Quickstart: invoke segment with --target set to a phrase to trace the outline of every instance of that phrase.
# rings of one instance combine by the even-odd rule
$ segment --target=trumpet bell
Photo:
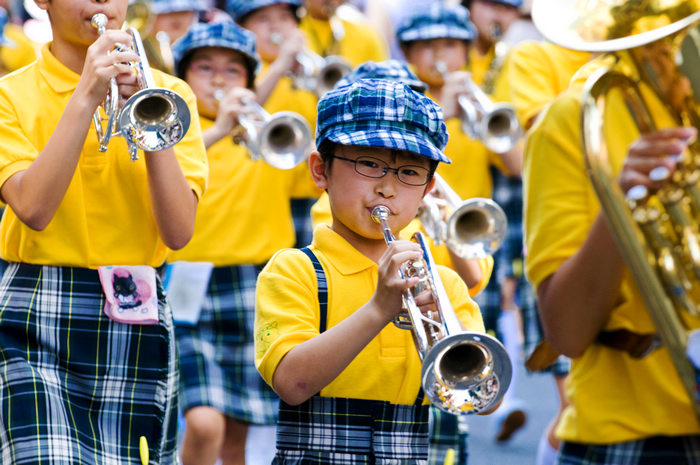
[[[446,244],[457,255],[464,258],[483,258],[493,254],[501,245],[505,238],[507,230],[507,218],[501,207],[491,199],[485,198],[473,198],[465,201],[453,212],[447,222]]]
[[[164,88],[155,87],[140,90],[129,98],[120,112],[118,123],[121,134],[131,144],[145,151],[158,151],[167,149],[178,143],[184,136],[189,128],[190,122],[190,112],[186,102],[179,94]]]
[[[423,390],[435,406],[448,413],[459,414],[487,411],[496,406],[504,396],[512,377],[512,365],[502,344],[496,339],[486,334],[467,332],[463,332],[448,336],[438,341],[424,357],[421,375]]]
[[[282,111],[271,116],[269,121],[261,129],[258,142],[259,154],[268,164],[279,169],[289,169],[293,168],[306,159],[310,149],[311,134],[308,124],[292,112]]]
[[[494,107],[489,114],[480,121],[481,127],[480,134],[482,135],[484,145],[490,150],[495,153],[503,153],[507,152],[516,145],[522,135],[521,127],[511,106],[503,104],[494,104]],[[464,133],[469,133],[467,129],[463,127]]]
[[[317,78],[317,83],[315,88],[315,92],[317,96],[321,97],[334,88],[337,82],[352,71],[352,67],[344,58],[337,56],[329,56],[324,59],[324,65],[319,72]]]

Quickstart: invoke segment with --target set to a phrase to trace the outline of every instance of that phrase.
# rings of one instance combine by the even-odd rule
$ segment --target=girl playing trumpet
[[[110,81],[115,78],[122,99],[135,93],[137,80],[129,63],[141,60],[131,49],[132,35],[119,30],[125,16],[128,0],[36,0],[37,5],[48,12],[54,40],[43,46],[39,60],[0,81],[0,136],[1,196],[7,207],[0,226],[2,257],[10,263],[0,285],[3,307],[0,319],[0,369],[4,375],[0,395],[0,461],[13,464],[138,463],[140,437],[145,436],[153,463],[175,462],[177,374],[172,316],[154,268],[165,260],[166,248],[181,249],[192,236],[197,204],[206,187],[207,165],[200,129],[196,121],[175,148],[146,153],[133,163],[124,139],[114,138],[104,152],[100,152],[92,115],[104,99]],[[184,97],[193,113],[196,109],[194,95],[183,81],[154,71],[155,85],[172,89]],[[98,12],[108,17],[107,31],[100,36],[90,21]]]

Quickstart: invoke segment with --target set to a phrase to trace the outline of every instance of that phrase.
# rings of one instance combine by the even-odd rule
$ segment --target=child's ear
[[[34,0],[34,2],[37,6],[38,7],[43,10],[47,10],[50,3],[50,0]]]
[[[429,182],[426,186],[423,196],[424,198],[434,187],[436,182],[435,175],[433,175],[433,176]]]
[[[311,174],[312,178],[316,184],[319,189],[324,190],[328,187],[327,165],[323,160],[319,152],[315,151],[310,154],[308,161],[309,167]]]

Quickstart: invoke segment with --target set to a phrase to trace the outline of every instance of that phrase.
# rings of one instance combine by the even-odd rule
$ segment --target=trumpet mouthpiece
[[[93,15],[91,19],[91,22],[92,26],[99,30],[104,30],[106,27],[108,22],[108,18],[102,13],[98,13],[94,15]]]
[[[373,220],[380,224],[382,220],[387,220],[390,215],[389,210],[386,206],[378,205],[373,208],[371,214]]]

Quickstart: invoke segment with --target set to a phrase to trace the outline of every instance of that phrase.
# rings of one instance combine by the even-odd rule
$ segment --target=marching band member
[[[48,13],[54,40],[44,45],[38,61],[0,80],[0,194],[7,207],[0,225],[2,257],[10,263],[0,286],[3,308],[0,320],[0,369],[4,376],[0,392],[0,458],[14,464],[141,463],[139,445],[145,441],[153,463],[176,462],[177,364],[172,315],[154,268],[164,263],[167,248],[180,249],[190,240],[194,228],[196,207],[206,187],[207,163],[199,124],[195,119],[183,139],[174,148],[144,153],[134,163],[123,139],[114,139],[102,152],[93,125],[93,113],[104,99],[110,79],[116,79],[122,101],[139,89],[131,64],[141,58],[130,49],[133,36],[119,29],[126,18],[127,0],[36,0],[37,6]],[[182,80],[154,71],[154,83],[182,94],[193,115],[196,110],[194,94]],[[90,21],[97,12],[108,18],[106,31],[101,35]]]
[[[611,226],[618,220],[604,214],[588,173],[582,146],[583,137],[581,109],[585,83],[592,74],[609,64],[611,56],[591,60],[576,73],[569,88],[544,109],[532,128],[526,145],[524,170],[525,200],[526,272],[536,289],[540,314],[546,339],[555,350],[572,358],[571,370],[566,381],[566,395],[569,400],[555,433],[562,441],[556,463],[564,465],[625,463],[630,465],[651,463],[682,464],[697,462],[700,457],[700,426],[696,408],[697,396],[684,388],[667,348],[654,343],[656,329],[640,290],[624,260]],[[642,134],[630,117],[627,102],[610,93],[605,110],[606,159],[612,173],[609,182],[626,194],[633,186],[643,186],[653,193],[669,183],[654,177],[655,167],[673,173],[676,168],[676,154],[683,154],[697,138],[697,127],[679,127],[668,114],[666,106],[657,96],[669,93],[686,101],[696,101],[697,96],[690,95],[690,85],[677,75],[670,86],[655,94],[643,81],[639,83],[645,102],[659,129]],[[645,6],[632,2],[622,2],[611,12],[610,21],[641,26],[634,34],[642,37],[660,23],[644,18]],[[656,44],[648,42],[635,48],[638,54],[649,54],[648,66],[658,70],[675,65],[675,56],[664,41]],[[688,314],[680,316],[688,329],[700,328],[700,318]],[[697,23],[699,2],[681,2],[679,11],[693,12]],[[631,61],[623,55],[622,63],[631,66]],[[664,17],[663,26],[671,17]]]
[[[277,420],[278,398],[255,370],[253,347],[254,291],[258,272],[277,250],[294,245],[294,231],[289,201],[298,188],[294,171],[274,168],[262,160],[252,160],[244,146],[236,144],[231,136],[241,119],[251,115],[247,100],[254,101],[253,84],[259,63],[253,34],[231,22],[214,24],[195,24],[174,46],[176,72],[189,83],[196,95],[210,167],[209,190],[200,204],[192,241],[184,248],[169,255],[171,278],[189,268],[196,274],[206,270],[208,276],[195,304],[182,318],[176,312],[177,334],[181,373],[181,403],[186,421],[182,452],[182,464],[214,464],[220,459],[223,465],[246,463],[246,438],[250,425],[262,425],[268,428],[255,430],[257,434],[268,434],[259,445],[269,460],[274,453],[274,426]],[[264,463],[263,458],[256,461],[249,456],[247,462]]]
[[[297,463],[309,459],[325,463],[357,463],[371,460],[421,464],[428,458],[428,408],[420,392],[420,364],[411,335],[390,323],[401,307],[401,295],[418,280],[399,278],[399,265],[421,256],[420,248],[410,241],[394,241],[387,249],[381,227],[372,220],[369,212],[377,205],[387,205],[391,211],[390,228],[397,233],[414,220],[422,198],[432,186],[432,174],[440,161],[449,162],[442,150],[448,137],[439,107],[426,97],[395,81],[367,79],[331,91],[320,100],[316,146],[320,148],[310,156],[310,168],[319,187],[328,191],[333,218],[332,225],[321,224],[314,230],[314,242],[306,250],[284,250],[275,254],[261,274],[256,293],[256,363],[261,374],[282,398],[277,444],[278,452],[274,463]],[[483,331],[480,315],[462,280],[452,270],[439,270],[454,309],[467,328]],[[356,431],[361,432],[357,440],[347,440]],[[398,115],[396,101],[403,104]]]

